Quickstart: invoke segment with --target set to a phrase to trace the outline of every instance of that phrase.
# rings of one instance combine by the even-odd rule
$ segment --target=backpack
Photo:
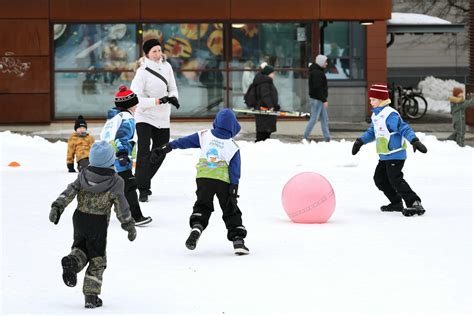
[[[247,91],[244,96],[244,101],[247,106],[247,107],[252,108],[253,106],[253,108],[257,107],[258,104],[257,89],[258,84],[254,83],[252,83],[249,87]]]
[[[100,139],[110,143],[114,141],[115,139],[116,134],[121,125],[122,121],[122,120],[127,119],[133,118],[133,116],[128,112],[120,112],[112,118],[107,120],[102,130],[100,135]]]

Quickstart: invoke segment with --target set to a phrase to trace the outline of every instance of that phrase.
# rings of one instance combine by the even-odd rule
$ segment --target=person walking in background
[[[453,95],[449,97],[450,105],[450,110],[452,117],[452,121],[453,127],[455,131],[446,139],[450,140],[454,140],[459,146],[464,147],[464,141],[466,130],[466,120],[465,116],[466,108],[474,106],[474,99],[465,100],[464,96],[464,92],[462,88],[456,87],[453,90]]]
[[[102,300],[98,297],[101,293],[104,272],[107,265],[106,251],[107,233],[111,212],[112,205],[122,228],[129,233],[127,238],[131,241],[135,240],[137,234],[134,221],[131,216],[129,206],[124,195],[124,182],[115,172],[113,168],[115,157],[114,149],[109,143],[103,141],[93,144],[90,153],[90,166],[80,173],[75,181],[71,183],[67,187],[52,204],[49,216],[51,222],[57,225],[66,207],[77,197],[77,207],[73,216],[74,240],[69,255],[62,258],[61,263],[63,271],[62,275],[64,283],[71,288],[77,285],[77,274],[88,265],[84,278],[83,287],[86,308],[95,308],[103,305]]]
[[[244,239],[248,233],[242,222],[242,214],[237,204],[239,182],[241,171],[240,149],[233,139],[239,132],[241,128],[234,113],[228,109],[222,109],[217,114],[213,123],[213,128],[201,131],[185,137],[179,138],[159,148],[154,149],[151,156],[152,163],[160,160],[162,156],[176,149],[201,148],[200,158],[196,167],[197,171],[196,181],[197,185],[197,200],[194,205],[192,213],[189,220],[191,231],[189,236],[185,243],[186,247],[191,250],[195,249],[202,232],[207,228],[211,214],[214,210],[214,195],[218,198],[220,206],[223,212],[223,217],[227,230],[227,239],[233,242],[234,251],[235,255],[245,255],[249,253],[249,249],[245,246]]]
[[[75,122],[74,127],[75,132],[71,135],[67,142],[68,146],[67,153],[67,167],[69,172],[77,172],[74,168],[74,158],[76,158],[77,165],[79,172],[85,168],[89,165],[89,152],[91,147],[95,140],[91,135],[87,133],[87,123],[82,115],[79,115]]]
[[[328,58],[324,55],[318,55],[315,60],[315,64],[311,64],[309,71],[309,78],[308,82],[309,86],[309,92],[310,110],[311,114],[310,119],[304,132],[304,138],[307,142],[311,133],[315,125],[319,118],[321,119],[321,127],[325,142],[330,142],[329,122],[327,110],[328,106],[328,90],[327,79],[325,74],[325,70],[328,64],[327,62]]]
[[[242,78],[242,92],[245,94],[249,87],[252,83],[255,75],[253,71],[252,72],[253,63],[250,59],[243,64],[245,70],[243,71]]]
[[[396,211],[401,212],[405,216],[422,215],[426,212],[421,203],[421,199],[410,187],[404,179],[404,175],[402,171],[407,156],[405,139],[411,143],[415,152],[417,150],[423,153],[427,153],[427,149],[416,136],[411,127],[403,120],[398,112],[390,106],[390,101],[386,84],[373,84],[368,93],[373,111],[371,118],[371,124],[368,130],[359,138],[354,142],[352,150],[352,155],[357,154],[361,147],[366,144],[375,140],[377,153],[379,154],[379,161],[373,178],[378,189],[382,191],[389,200],[390,204],[380,207],[382,212],[392,212]],[[406,208],[402,207],[405,200]]]
[[[151,180],[159,169],[165,157],[163,155],[162,160],[152,166],[149,162],[150,158],[151,149],[159,147],[169,142],[170,134],[170,123],[171,105],[179,109],[180,105],[178,101],[178,91],[173,70],[170,64],[166,61],[162,52],[160,42],[156,39],[150,39],[143,43],[143,51],[145,55],[142,65],[138,68],[130,89],[137,94],[139,101],[135,116],[138,139],[138,149],[136,167],[137,184],[140,193],[138,198],[142,202],[146,202],[151,194]]]
[[[269,110],[280,111],[280,106],[278,103],[278,92],[273,82],[274,74],[274,68],[265,62],[260,65],[260,71],[255,76],[252,84],[249,89],[255,88],[256,105],[254,109],[261,110]],[[256,138],[255,142],[264,141],[269,138],[272,133],[276,131],[277,116],[269,115],[255,115],[256,129]]]

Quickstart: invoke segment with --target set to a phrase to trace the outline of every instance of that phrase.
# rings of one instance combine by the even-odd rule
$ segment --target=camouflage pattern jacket
[[[466,108],[474,106],[474,98],[470,99],[471,100],[466,100],[465,101],[463,97],[458,97],[451,96],[449,99],[451,108],[450,110],[452,117],[452,122],[455,129],[460,125],[464,126],[465,124],[465,116]]]
[[[76,162],[85,158],[88,158],[90,149],[94,142],[94,138],[87,133],[86,136],[82,136],[75,132],[74,132],[68,140],[67,160],[67,164],[74,164],[74,155],[76,158]]]
[[[76,180],[68,185],[67,189],[53,202],[53,206],[59,207],[61,214],[70,202],[77,196],[77,210],[84,213],[107,216],[107,222],[109,222],[112,205],[113,205],[118,219],[121,223],[128,223],[132,221],[129,205],[124,194],[124,180],[111,168],[99,168],[91,166],[80,172]]]

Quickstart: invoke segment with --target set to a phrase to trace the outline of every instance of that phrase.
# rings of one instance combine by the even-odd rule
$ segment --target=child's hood
[[[101,168],[94,168],[100,171],[91,170],[90,167],[85,169],[79,174],[79,178],[81,187],[87,191],[94,193],[99,193],[109,191],[115,186],[118,178],[114,175],[116,174],[113,169]]]
[[[235,116],[234,112],[229,109],[221,109],[217,114],[213,123],[213,128],[212,132],[214,136],[223,139],[228,139],[233,137],[239,133],[241,129],[241,127],[237,120],[236,116]]]

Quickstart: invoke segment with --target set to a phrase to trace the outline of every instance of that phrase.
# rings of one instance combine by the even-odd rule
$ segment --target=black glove
[[[275,111],[279,111],[281,109],[280,104],[279,106],[278,104],[274,106],[273,109]]]
[[[170,99],[168,96],[165,96],[159,99],[160,104],[164,104],[170,102],[169,98]]]
[[[130,161],[128,156],[128,152],[127,151],[123,151],[121,152],[117,152],[116,156],[118,161],[121,167],[122,166],[126,166]]]
[[[238,184],[230,184],[229,189],[228,207],[235,211],[238,208],[237,203],[237,198],[239,197],[238,192]]]
[[[356,155],[359,151],[360,149],[364,144],[360,138],[357,138],[353,145],[352,150],[352,155]]]
[[[172,151],[172,148],[170,144],[168,143],[164,145],[163,145],[152,150],[152,152],[150,158],[150,162],[153,164],[155,164],[159,162],[161,157],[162,156]]]
[[[56,200],[56,201],[52,203],[51,210],[49,216],[49,220],[56,225],[58,224],[60,218],[62,213],[64,210],[64,203],[60,200]]]
[[[178,108],[179,110],[180,105],[177,98],[175,97],[169,97],[168,100],[168,102],[175,106],[177,110]]]
[[[74,168],[74,164],[69,164],[69,163],[67,164],[68,172],[73,173],[77,172],[76,171]]]
[[[413,145],[414,152],[416,152],[416,150],[420,151],[422,153],[427,153],[427,149],[425,145],[419,141],[419,139],[415,137],[411,142],[412,147]]]
[[[121,225],[122,229],[128,232],[128,238],[130,241],[134,241],[136,239],[137,233],[135,226],[135,222],[132,218],[132,220],[126,223],[122,223]]]

